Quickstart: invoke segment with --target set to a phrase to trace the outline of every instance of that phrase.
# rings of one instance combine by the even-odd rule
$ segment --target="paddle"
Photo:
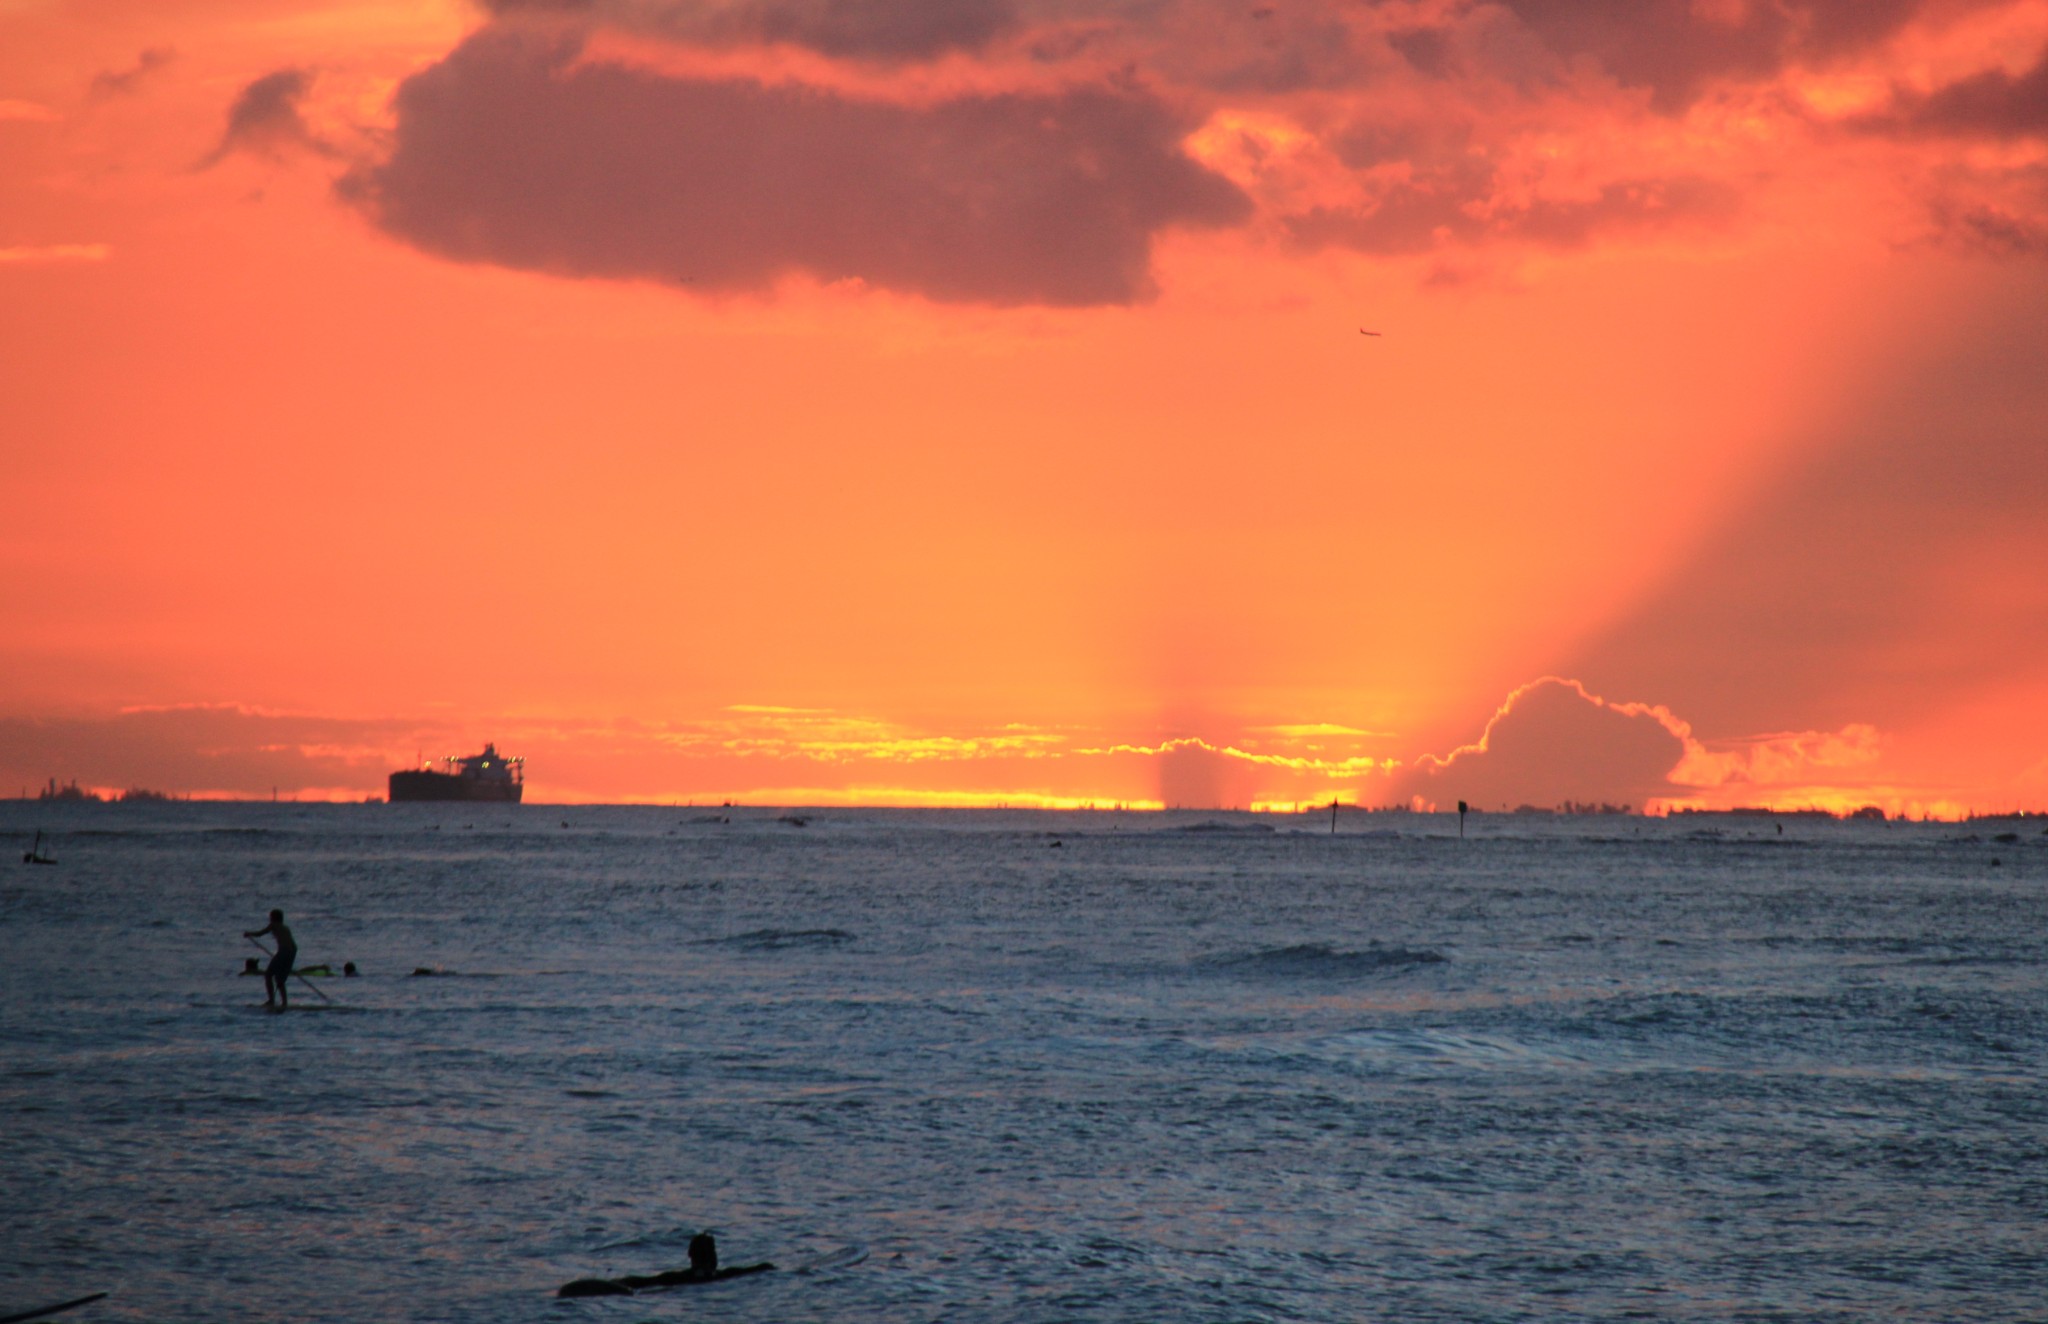
[[[303,984],[326,1002],[331,1002],[331,998],[308,978],[294,970],[293,975]],[[267,948],[255,938],[245,934],[245,939],[249,941],[267,956],[272,955],[271,949]],[[0,1320],[0,1324],[6,1324],[5,1320]]]
[[[0,1317],[0,1324],[19,1324],[23,1321],[38,1319],[98,1300],[109,1295],[104,1290],[77,1299],[42,1307],[28,1311]]]

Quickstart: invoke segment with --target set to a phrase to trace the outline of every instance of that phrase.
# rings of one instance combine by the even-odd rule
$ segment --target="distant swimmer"
[[[719,1269],[715,1239],[710,1232],[701,1232],[692,1238],[688,1247],[690,1268],[666,1271],[648,1276],[627,1276],[616,1279],[586,1278],[573,1281],[557,1289],[559,1298],[631,1295],[640,1290],[681,1286],[724,1280],[773,1270],[776,1265],[766,1262]]]
[[[254,940],[268,935],[276,939],[277,948],[264,974],[267,1006],[288,1007],[288,981],[291,976],[297,952],[296,942],[290,930],[284,923],[284,912],[274,908],[270,913],[268,925],[262,929],[244,932],[243,936]]]

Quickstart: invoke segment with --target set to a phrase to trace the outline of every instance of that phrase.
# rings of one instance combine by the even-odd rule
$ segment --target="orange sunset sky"
[[[63,781],[204,795],[364,798],[395,768],[483,745],[526,756],[532,800],[952,804],[1612,803],[1856,807],[1945,814],[2048,808],[2048,5],[2040,0],[547,0],[0,0],[0,569],[0,792]]]

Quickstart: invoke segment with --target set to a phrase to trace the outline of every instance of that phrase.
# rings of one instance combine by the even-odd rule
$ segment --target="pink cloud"
[[[1609,704],[1574,680],[1546,676],[1514,690],[1491,717],[1479,739],[1442,757],[1426,756],[1393,780],[1394,800],[1418,797],[1442,807],[1463,800],[1490,811],[1527,804],[1548,808],[1567,801],[1624,804],[1640,809],[1648,800],[1671,793],[1671,776],[1688,755],[1690,729],[1664,709],[1640,704]]]
[[[339,191],[396,238],[442,257],[581,278],[653,280],[705,291],[766,291],[786,276],[861,283],[945,302],[1074,306],[1138,303],[1154,293],[1153,246],[1166,230],[1252,224],[1306,246],[1391,256],[1490,249],[1564,251],[1667,233],[1726,233],[1847,124],[1894,137],[1899,168],[1877,167],[1883,188],[1916,191],[1939,236],[1955,248],[2010,258],[2048,254],[2048,195],[2020,165],[1949,162],[1941,189],[1914,145],[1932,134],[2040,140],[2048,62],[2021,74],[1985,69],[1863,119],[1829,119],[1803,99],[1802,80],[1833,73],[1867,84],[1910,66],[1916,43],[2002,8],[1992,0],[1442,0],[1395,7],[1320,1],[1229,9],[1189,0],[734,0],[711,6],[648,0],[486,0],[487,25],[400,87],[384,151],[357,161]],[[307,75],[283,69],[245,88],[218,152],[331,151],[300,115]],[[1189,146],[1217,123],[1264,117],[1276,130],[1229,161]]]
[[[1764,787],[1802,784],[1820,776],[1873,765],[1882,755],[1884,742],[1879,730],[1869,724],[1855,723],[1835,732],[1804,732],[1782,733],[1718,742],[1714,750],[1691,738],[1689,727],[1685,733],[1687,748],[1685,759],[1670,773],[1670,780],[1680,786],[1706,789],[1742,784]]]
[[[1426,756],[1391,780],[1395,799],[1418,797],[1441,808],[1463,800],[1488,811],[1527,805],[1548,809],[1568,802],[1630,806],[1635,809],[1724,788],[1797,788],[1877,763],[1884,743],[1875,727],[1856,723],[1834,732],[1803,731],[1703,742],[1690,724],[1664,705],[1606,700],[1575,680],[1549,675],[1514,690],[1492,716],[1479,739],[1442,757]]]
[[[1562,61],[1590,60],[1625,85],[1649,89],[1659,107],[1674,111],[1696,98],[1717,79],[1768,79],[1793,62],[1823,62],[1868,48],[1892,36],[1930,7],[1922,0],[1501,0],[1501,5]]]
[[[855,279],[944,301],[1066,305],[1130,303],[1151,294],[1151,242],[1166,227],[1232,224],[1249,210],[1236,187],[1187,158],[1178,144],[1187,127],[1162,102],[1139,91],[1097,84],[1048,93],[966,94],[915,108],[810,87],[679,76],[582,59],[574,42],[488,28],[400,89],[391,155],[348,175],[341,190],[395,236],[446,257],[570,275],[668,280],[713,290],[764,289],[794,271],[825,281]]]
[[[2030,69],[2016,76],[1998,68],[1982,71],[1923,94],[1900,92],[1889,111],[1858,121],[1863,127],[1894,132],[1946,136],[2009,139],[2048,134],[2048,52],[2043,52]]]
[[[152,47],[141,51],[133,65],[128,68],[102,71],[92,79],[88,94],[95,99],[124,96],[135,92],[174,59],[174,53],[170,48]]]
[[[484,9],[501,18],[545,17],[608,25],[713,45],[783,43],[805,47],[829,56],[888,61],[922,60],[954,51],[975,50],[1017,27],[1021,18],[1012,0],[948,0],[944,3],[924,3],[919,0],[736,0],[714,5],[684,5],[646,0],[484,0]]]
[[[233,153],[244,153],[276,160],[296,151],[309,151],[319,155],[333,155],[334,149],[311,130],[300,108],[313,86],[313,75],[305,69],[287,68],[266,75],[245,86],[230,108],[222,138],[213,151],[199,163],[202,169],[215,165]]]

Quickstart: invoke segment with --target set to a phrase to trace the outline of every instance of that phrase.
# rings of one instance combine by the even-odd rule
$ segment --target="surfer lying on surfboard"
[[[688,1246],[690,1268],[671,1270],[648,1276],[627,1276],[616,1279],[586,1278],[575,1280],[558,1289],[557,1296],[562,1298],[631,1295],[640,1290],[688,1285],[716,1281],[773,1270],[776,1266],[767,1262],[719,1269],[715,1239],[707,1231],[694,1236]]]

